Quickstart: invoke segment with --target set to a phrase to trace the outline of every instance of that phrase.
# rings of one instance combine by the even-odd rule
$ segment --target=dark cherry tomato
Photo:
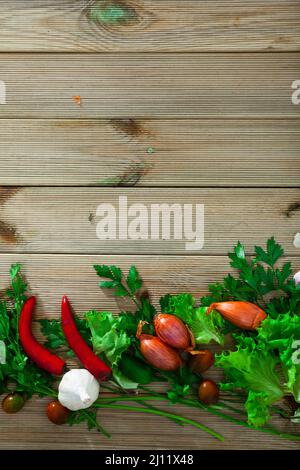
[[[66,423],[69,415],[70,411],[66,408],[57,400],[49,403],[47,407],[47,416],[49,420],[53,423],[57,425],[61,425]]]
[[[209,350],[200,350],[198,351],[193,351],[197,354],[193,354],[190,360],[189,364],[192,371],[200,374],[208,370],[214,363],[214,357],[211,351]]]
[[[199,387],[198,392],[199,400],[203,403],[207,405],[211,405],[216,404],[219,398],[219,388],[215,382],[211,380],[207,379],[202,382]]]
[[[21,394],[16,392],[8,394],[3,400],[2,403],[2,407],[5,412],[9,414],[13,414],[16,413],[22,409],[25,403],[25,397]]]

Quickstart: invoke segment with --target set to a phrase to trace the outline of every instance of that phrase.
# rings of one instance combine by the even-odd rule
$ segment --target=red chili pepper
[[[111,370],[90,348],[86,343],[80,334],[77,328],[71,311],[70,304],[66,296],[63,296],[62,300],[61,315],[62,328],[66,338],[71,348],[79,359],[84,367],[99,380],[106,380],[111,374]]]
[[[41,369],[45,370],[54,375],[61,375],[65,366],[65,362],[57,356],[51,353],[43,346],[37,342],[32,333],[32,317],[36,302],[36,298],[32,295],[25,303],[20,314],[19,325],[19,336],[21,344],[25,352],[32,361],[38,365]]]

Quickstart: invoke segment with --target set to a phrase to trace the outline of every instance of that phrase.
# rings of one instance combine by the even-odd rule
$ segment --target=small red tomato
[[[62,405],[61,404],[58,400],[50,402],[47,406],[47,416],[49,420],[53,423],[57,425],[61,425],[66,423],[70,412],[67,408]]]
[[[3,399],[2,403],[2,407],[5,412],[9,414],[13,414],[16,413],[22,409],[25,403],[25,396],[19,393],[15,392],[9,394]]]
[[[199,400],[203,403],[207,405],[212,405],[218,402],[219,396],[219,388],[215,382],[211,380],[207,379],[202,382],[199,387],[198,392]]]
[[[208,370],[214,363],[214,357],[211,351],[209,350],[200,350],[198,351],[194,351],[189,363],[190,367],[193,372],[201,374],[202,373]]]

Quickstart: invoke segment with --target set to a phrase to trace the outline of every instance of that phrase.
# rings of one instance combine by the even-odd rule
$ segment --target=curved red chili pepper
[[[111,374],[111,370],[90,348],[83,339],[78,330],[71,311],[70,304],[66,296],[62,296],[61,317],[62,328],[69,345],[81,362],[84,367],[99,380],[106,380]]]
[[[25,352],[30,359],[42,369],[47,371],[52,374],[57,375],[61,375],[65,366],[65,362],[57,356],[51,353],[43,346],[37,342],[32,333],[32,317],[36,302],[36,298],[32,296],[25,302],[20,315],[19,324],[19,338],[22,346]]]

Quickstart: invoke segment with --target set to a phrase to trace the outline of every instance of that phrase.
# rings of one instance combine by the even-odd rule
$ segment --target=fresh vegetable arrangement
[[[124,311],[115,317],[111,312],[94,310],[87,312],[82,320],[74,315],[67,297],[63,297],[60,320],[40,320],[40,326],[46,340],[44,345],[38,344],[32,332],[32,318],[36,298],[26,296],[27,287],[18,264],[11,267],[11,285],[0,304],[0,393],[9,393],[2,401],[3,410],[10,414],[20,411],[33,394],[48,397],[52,400],[45,411],[50,421],[58,425],[66,424],[73,425],[86,421],[90,429],[95,428],[109,438],[109,434],[96,418],[99,407],[163,416],[180,425],[191,425],[222,441],[223,435],[198,421],[173,412],[171,407],[176,403],[200,412],[210,413],[237,424],[300,442],[300,434],[285,434],[269,423],[273,416],[295,423],[295,432],[300,413],[300,285],[296,274],[293,279],[290,262],[278,263],[283,255],[282,247],[272,238],[267,241],[267,248],[255,247],[255,256],[248,259],[240,242],[229,255],[231,266],[238,270],[238,277],[228,274],[222,281],[208,286],[209,294],[197,301],[190,293],[168,294],[160,299],[160,312],[153,306],[136,267],[132,265],[126,277],[117,266],[94,266],[96,273],[103,279],[99,287],[110,289],[115,296],[131,299],[135,312]],[[223,372],[223,378],[219,384],[204,375],[212,366]],[[83,368],[68,370],[64,358],[73,355],[78,358]],[[215,355],[212,348],[219,350]]]

